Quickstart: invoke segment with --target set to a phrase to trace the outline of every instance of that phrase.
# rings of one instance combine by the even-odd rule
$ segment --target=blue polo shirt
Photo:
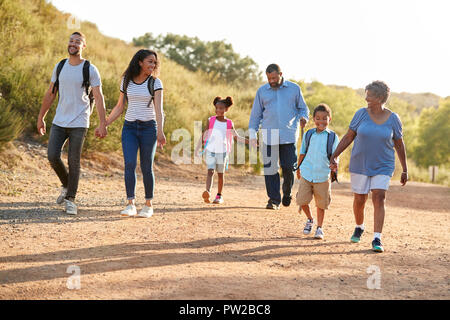
[[[284,79],[283,82],[279,88],[272,88],[268,82],[259,88],[255,97],[249,121],[249,128],[250,138],[256,138],[256,133],[261,126],[263,137],[264,144],[271,145],[297,143],[299,133],[299,121],[303,116],[307,121],[309,118],[309,110],[303,97],[300,86]]]
[[[330,130],[328,128],[320,133],[314,132],[311,137],[307,153],[300,167],[301,174],[304,179],[310,182],[319,183],[327,181],[330,177],[330,173],[331,171],[329,167],[330,163],[327,156],[327,144],[328,134]],[[306,132],[302,139],[300,154],[305,154],[306,150],[306,144],[304,143],[306,134]],[[332,152],[335,151],[339,143],[339,139],[337,134],[332,148]]]

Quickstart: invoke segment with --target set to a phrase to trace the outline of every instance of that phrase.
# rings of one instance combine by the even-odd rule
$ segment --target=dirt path
[[[352,198],[348,181],[333,186],[333,201],[325,219],[325,240],[321,241],[302,234],[305,218],[299,215],[295,205],[276,211],[264,210],[266,199],[263,177],[246,175],[242,170],[233,168],[227,178],[223,205],[207,205],[200,200],[204,186],[204,168],[186,166],[178,167],[166,161],[158,161],[156,170],[155,215],[149,219],[120,217],[118,213],[123,207],[125,197],[120,158],[96,155],[91,162],[85,162],[78,195],[79,213],[76,217],[66,216],[55,202],[59,184],[45,158],[45,148],[23,144],[11,155],[11,162],[23,159],[17,169],[8,168],[8,160],[4,158],[0,179],[0,299],[339,299],[450,299],[449,261],[450,227],[450,188],[411,182],[405,188],[394,182],[388,194],[383,243],[387,252],[375,255],[370,249],[373,232],[373,210],[370,203],[367,209],[366,232],[358,245],[349,242],[353,229]],[[79,267],[81,289],[68,289],[67,283],[72,274],[66,272],[71,265]],[[369,270],[379,270],[381,289],[368,289]],[[139,210],[143,202],[143,187],[140,179],[137,188]],[[102,165],[96,163],[100,158]]]

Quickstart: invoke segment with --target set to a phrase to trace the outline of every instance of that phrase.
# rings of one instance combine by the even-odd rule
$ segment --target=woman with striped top
[[[122,216],[131,216],[150,217],[153,213],[152,201],[155,181],[153,171],[154,158],[157,146],[163,147],[166,141],[163,129],[164,124],[162,82],[157,77],[160,65],[156,52],[149,50],[142,49],[135,54],[123,75],[118,102],[111,112],[107,120],[107,127],[122,114],[126,100],[128,104],[122,132],[122,144],[125,167],[125,183],[128,205],[121,213]],[[139,149],[140,155],[140,163],[143,176],[146,203],[137,215],[135,200],[137,153]]]

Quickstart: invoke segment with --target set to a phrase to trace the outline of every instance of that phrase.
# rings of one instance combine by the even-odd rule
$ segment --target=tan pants
[[[299,184],[298,192],[296,198],[296,202],[300,207],[309,204],[314,196],[315,202],[318,208],[326,210],[331,202],[331,184],[329,180],[325,182],[319,183],[312,183],[301,177]]]

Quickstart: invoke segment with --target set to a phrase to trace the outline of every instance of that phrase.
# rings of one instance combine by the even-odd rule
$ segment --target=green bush
[[[3,150],[7,143],[15,139],[19,136],[23,129],[23,118],[9,106],[6,106],[0,97],[0,151]]]

